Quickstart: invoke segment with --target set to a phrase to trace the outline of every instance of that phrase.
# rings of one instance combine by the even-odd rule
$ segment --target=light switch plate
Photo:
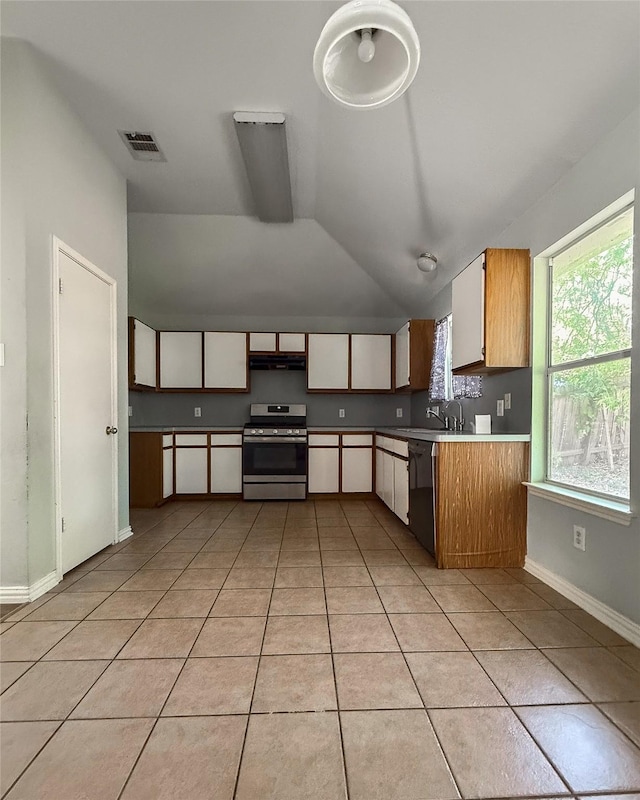
[[[340,410],[339,408],[339,418],[345,418],[345,409],[341,408]]]
[[[199,407],[195,407],[194,410],[194,416],[198,418],[201,417],[201,408]]]
[[[397,408],[396,411],[396,417],[398,418],[402,418],[403,416],[403,409],[401,408]]]

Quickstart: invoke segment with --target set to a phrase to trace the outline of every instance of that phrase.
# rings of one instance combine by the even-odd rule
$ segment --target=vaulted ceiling
[[[71,2],[64,0],[3,0],[2,33],[27,40],[37,49],[52,79],[128,182],[131,223],[131,294],[152,296],[181,314],[200,313],[209,296],[209,312],[282,315],[284,306],[293,314],[383,316],[420,313],[426,302],[518,215],[538,200],[583,154],[639,104],[640,3],[515,0],[403,1],[422,42],[422,61],[414,84],[404,97],[379,111],[348,111],[333,104],[316,88],[310,63],[322,24],[341,3],[303,0],[243,0],[196,2],[190,0]],[[282,111],[286,114],[296,223],[270,226],[252,220],[252,202],[231,119],[234,110]],[[118,129],[153,130],[168,159],[161,164],[134,162],[118,136]],[[418,273],[414,259],[424,248],[438,255],[439,271],[431,278]],[[268,285],[289,286],[284,304]],[[149,237],[154,227],[163,230],[164,249]]]

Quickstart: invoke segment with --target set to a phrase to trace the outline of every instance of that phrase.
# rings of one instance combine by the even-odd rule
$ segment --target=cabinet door
[[[305,333],[280,333],[278,336],[278,348],[281,353],[304,353],[306,348]]]
[[[202,334],[198,332],[160,332],[160,388],[202,388]]]
[[[452,369],[484,361],[484,257],[484,253],[475,260],[452,281]]]
[[[249,333],[249,348],[251,352],[276,352],[276,333]]]
[[[173,448],[163,449],[163,499],[165,499],[173,494],[174,488],[173,490],[174,477],[173,473],[174,453]]]
[[[393,466],[393,477],[394,493],[393,510],[403,523],[408,524],[409,496],[409,484],[407,462],[398,458],[392,458]]]
[[[175,467],[176,473],[175,490],[177,494],[206,494],[208,490],[207,454],[207,448],[179,448],[175,449]]]
[[[227,494],[242,492],[242,447],[211,447],[211,493]]]
[[[307,380],[309,389],[327,389],[331,390],[342,389],[347,390],[349,385],[349,334],[308,334],[308,349]]]
[[[204,332],[204,365],[205,369],[204,384],[205,388],[230,389],[247,390],[247,334],[230,332]]]
[[[383,500],[383,489],[384,485],[383,462],[384,454],[382,450],[376,448],[376,476],[375,480],[376,486],[376,493],[381,500]]]
[[[134,323],[134,384],[143,386],[156,387],[156,374],[157,370],[156,355],[156,331],[143,323],[136,319]]]
[[[309,469],[308,482],[308,489],[309,493],[337,493],[339,489],[339,449],[337,448],[309,448],[308,455],[308,465]]]
[[[406,323],[395,335],[396,358],[395,365],[395,385],[396,389],[408,386],[410,381],[410,358],[409,335],[410,337],[409,323]]]
[[[346,493],[353,492],[372,492],[372,450],[369,448],[354,448],[342,448],[342,484],[341,491]]]
[[[393,467],[394,459],[392,455],[385,452],[383,455],[383,491],[382,498],[384,503],[392,510],[394,509],[394,471]]]
[[[362,390],[391,390],[391,335],[352,334],[351,339],[351,388]]]

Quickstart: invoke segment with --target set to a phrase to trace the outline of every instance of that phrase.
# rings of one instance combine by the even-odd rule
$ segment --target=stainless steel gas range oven
[[[247,500],[305,500],[307,492],[307,450],[306,405],[251,404],[250,421],[244,428],[242,453],[243,467],[243,498]]]

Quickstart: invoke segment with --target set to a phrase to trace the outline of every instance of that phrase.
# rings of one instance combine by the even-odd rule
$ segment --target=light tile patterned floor
[[[1,624],[1,792],[12,800],[340,800],[446,800],[450,798],[640,798],[640,651],[523,570],[439,570],[409,532],[379,502],[219,503],[171,503],[160,509],[132,511],[134,537],[95,556],[68,575],[55,591],[18,610]]]

